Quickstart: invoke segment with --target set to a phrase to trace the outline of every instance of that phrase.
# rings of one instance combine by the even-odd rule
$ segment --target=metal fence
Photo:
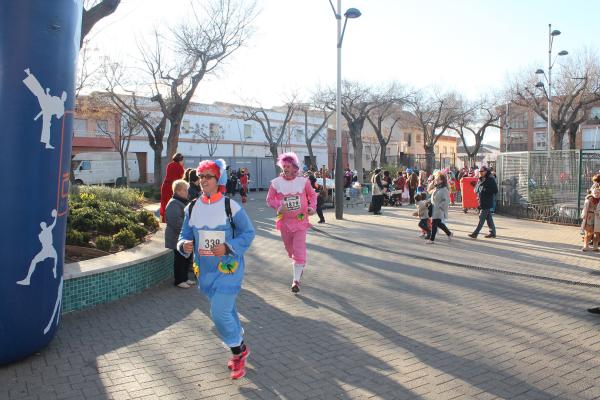
[[[591,177],[600,170],[600,151],[594,150],[562,150],[549,152],[542,151],[536,152],[514,152],[501,154],[497,161],[497,174],[499,186],[499,192],[497,198],[497,212],[519,217],[558,223],[575,224],[579,222],[584,199],[591,184]]]

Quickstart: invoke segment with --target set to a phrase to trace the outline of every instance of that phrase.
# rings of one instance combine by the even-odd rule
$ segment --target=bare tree
[[[585,53],[578,56],[570,56],[568,61],[561,65],[561,69],[553,74],[553,82],[551,128],[553,132],[552,143],[548,144],[550,149],[562,149],[565,135],[569,138],[569,148],[575,149],[576,137],[579,127],[587,118],[586,113],[587,109],[591,104],[600,101],[600,63],[597,56],[592,53]],[[514,79],[509,88],[509,95],[513,103],[532,110],[548,123],[547,103],[549,98],[546,86],[538,85],[539,79],[534,73],[520,75]]]
[[[163,114],[153,113],[149,111],[151,106],[144,97],[139,97],[135,89],[126,89],[137,86],[128,76],[124,67],[118,63],[112,63],[107,59],[102,68],[107,93],[111,101],[120,113],[138,123],[146,134],[148,139],[149,144],[154,153],[154,185],[158,190],[162,182],[162,173],[163,169],[162,165],[163,139],[165,135],[167,123],[167,117]]]
[[[117,132],[111,132],[106,128],[97,123],[97,130],[109,138],[115,149],[120,154],[121,164],[121,176],[126,177],[125,185],[128,186],[129,182],[129,171],[128,154],[131,141],[131,138],[140,134],[143,130],[138,118],[133,118],[125,112],[121,116],[118,135]],[[111,101],[111,100],[104,98],[103,101]],[[107,106],[111,107],[108,103]]]
[[[275,172],[278,172],[277,162],[279,146],[281,145],[286,135],[288,125],[292,119],[298,107],[294,96],[285,105],[281,107],[284,117],[279,126],[274,125],[275,120],[272,110],[267,110],[261,106],[254,108],[247,107],[239,109],[237,113],[245,121],[252,121],[256,122],[260,125],[270,150],[273,157]]]
[[[83,90],[87,89],[96,85],[98,80],[99,68],[93,65],[92,60],[92,52],[95,50],[90,48],[89,41],[85,40],[82,44],[79,55],[79,60],[75,85],[75,98],[78,98]]]
[[[205,15],[200,15],[194,9],[192,23],[182,23],[179,27],[171,29],[174,39],[172,45],[166,50],[163,45],[167,41],[156,30],[153,48],[140,47],[145,68],[150,74],[152,82],[152,95],[151,100],[157,102],[163,115],[170,122],[167,143],[167,158],[171,158],[177,151],[182,118],[199,84],[206,75],[216,73],[225,60],[246,43],[252,31],[252,24],[256,15],[254,2],[245,2],[241,0],[210,0],[203,9]]]
[[[372,164],[381,153],[382,148],[380,142],[376,136],[375,137],[371,136],[368,136],[363,139],[364,148],[368,150],[369,161],[370,159]]]
[[[323,134],[324,130],[327,126],[329,119],[334,112],[322,107],[320,108],[314,105],[308,104],[303,104],[299,106],[300,111],[304,113],[304,138],[309,154],[311,165],[318,168],[316,158],[314,155],[312,144],[316,137],[327,138]],[[310,131],[308,120],[310,115],[321,114],[323,119],[320,125],[315,130]]]
[[[85,37],[86,37],[96,23],[102,19],[115,12],[120,3],[121,0],[85,0],[82,15],[81,33],[80,44],[83,47]]]
[[[363,170],[362,166],[363,156],[363,149],[362,132],[364,125],[366,119],[371,110],[376,107],[372,100],[371,89],[358,82],[348,81],[342,81],[341,108],[341,113],[347,124],[349,131],[349,135],[354,152],[354,164],[358,174],[358,180],[363,183]],[[335,91],[330,89],[326,91],[321,92],[317,95],[318,103],[331,110],[335,110]],[[336,127],[337,130],[342,127]]]
[[[482,145],[485,134],[489,127],[500,128],[500,119],[505,115],[504,107],[500,107],[499,102],[485,98],[476,103],[463,102],[462,107],[455,121],[448,128],[454,130],[460,137],[468,157],[468,161],[470,165],[474,165],[475,159]],[[467,145],[467,139],[468,135],[473,136],[475,143],[471,146]]]
[[[403,118],[402,106],[409,97],[397,83],[393,82],[386,87],[374,90],[372,96],[371,100],[374,106],[367,115],[367,119],[372,127],[379,142],[379,146],[381,150],[379,154],[380,158],[380,165],[387,165],[387,146],[391,139],[394,129]],[[384,131],[387,130],[387,135]]]
[[[195,127],[193,131],[193,135],[194,139],[197,138],[203,143],[206,143],[209,153],[209,157],[213,157],[217,150],[219,144],[224,137],[224,129],[222,126],[215,124],[210,124],[208,127],[205,125],[200,126],[199,124],[195,124]]]
[[[447,132],[450,126],[454,123],[461,114],[460,101],[454,93],[440,93],[437,89],[432,94],[422,91],[414,94],[408,102],[409,108],[415,117],[416,123],[423,133],[424,149],[426,156],[426,169],[427,173],[432,173],[435,163],[435,146],[440,137]]]

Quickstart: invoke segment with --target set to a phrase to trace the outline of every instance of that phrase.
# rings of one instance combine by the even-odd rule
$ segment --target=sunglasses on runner
[[[207,174],[200,174],[198,175],[197,175],[200,180],[204,180],[204,179],[208,180],[216,177],[215,175]]]

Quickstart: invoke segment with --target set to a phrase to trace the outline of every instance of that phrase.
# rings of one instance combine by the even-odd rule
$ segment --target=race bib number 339
[[[213,256],[212,249],[221,244],[225,243],[225,231],[209,231],[203,230],[199,232],[199,247],[198,252],[200,256]]]
[[[284,202],[286,206],[289,211],[299,210],[300,208],[300,197],[297,195],[293,196],[287,196],[284,198]]]

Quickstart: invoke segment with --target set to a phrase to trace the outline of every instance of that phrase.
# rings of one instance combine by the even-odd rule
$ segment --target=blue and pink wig
[[[222,159],[218,159],[214,160],[204,160],[200,162],[196,170],[197,174],[204,174],[208,173],[216,177],[219,188],[218,187],[219,192],[224,193],[226,190],[226,186],[228,177],[226,171],[226,162]]]

